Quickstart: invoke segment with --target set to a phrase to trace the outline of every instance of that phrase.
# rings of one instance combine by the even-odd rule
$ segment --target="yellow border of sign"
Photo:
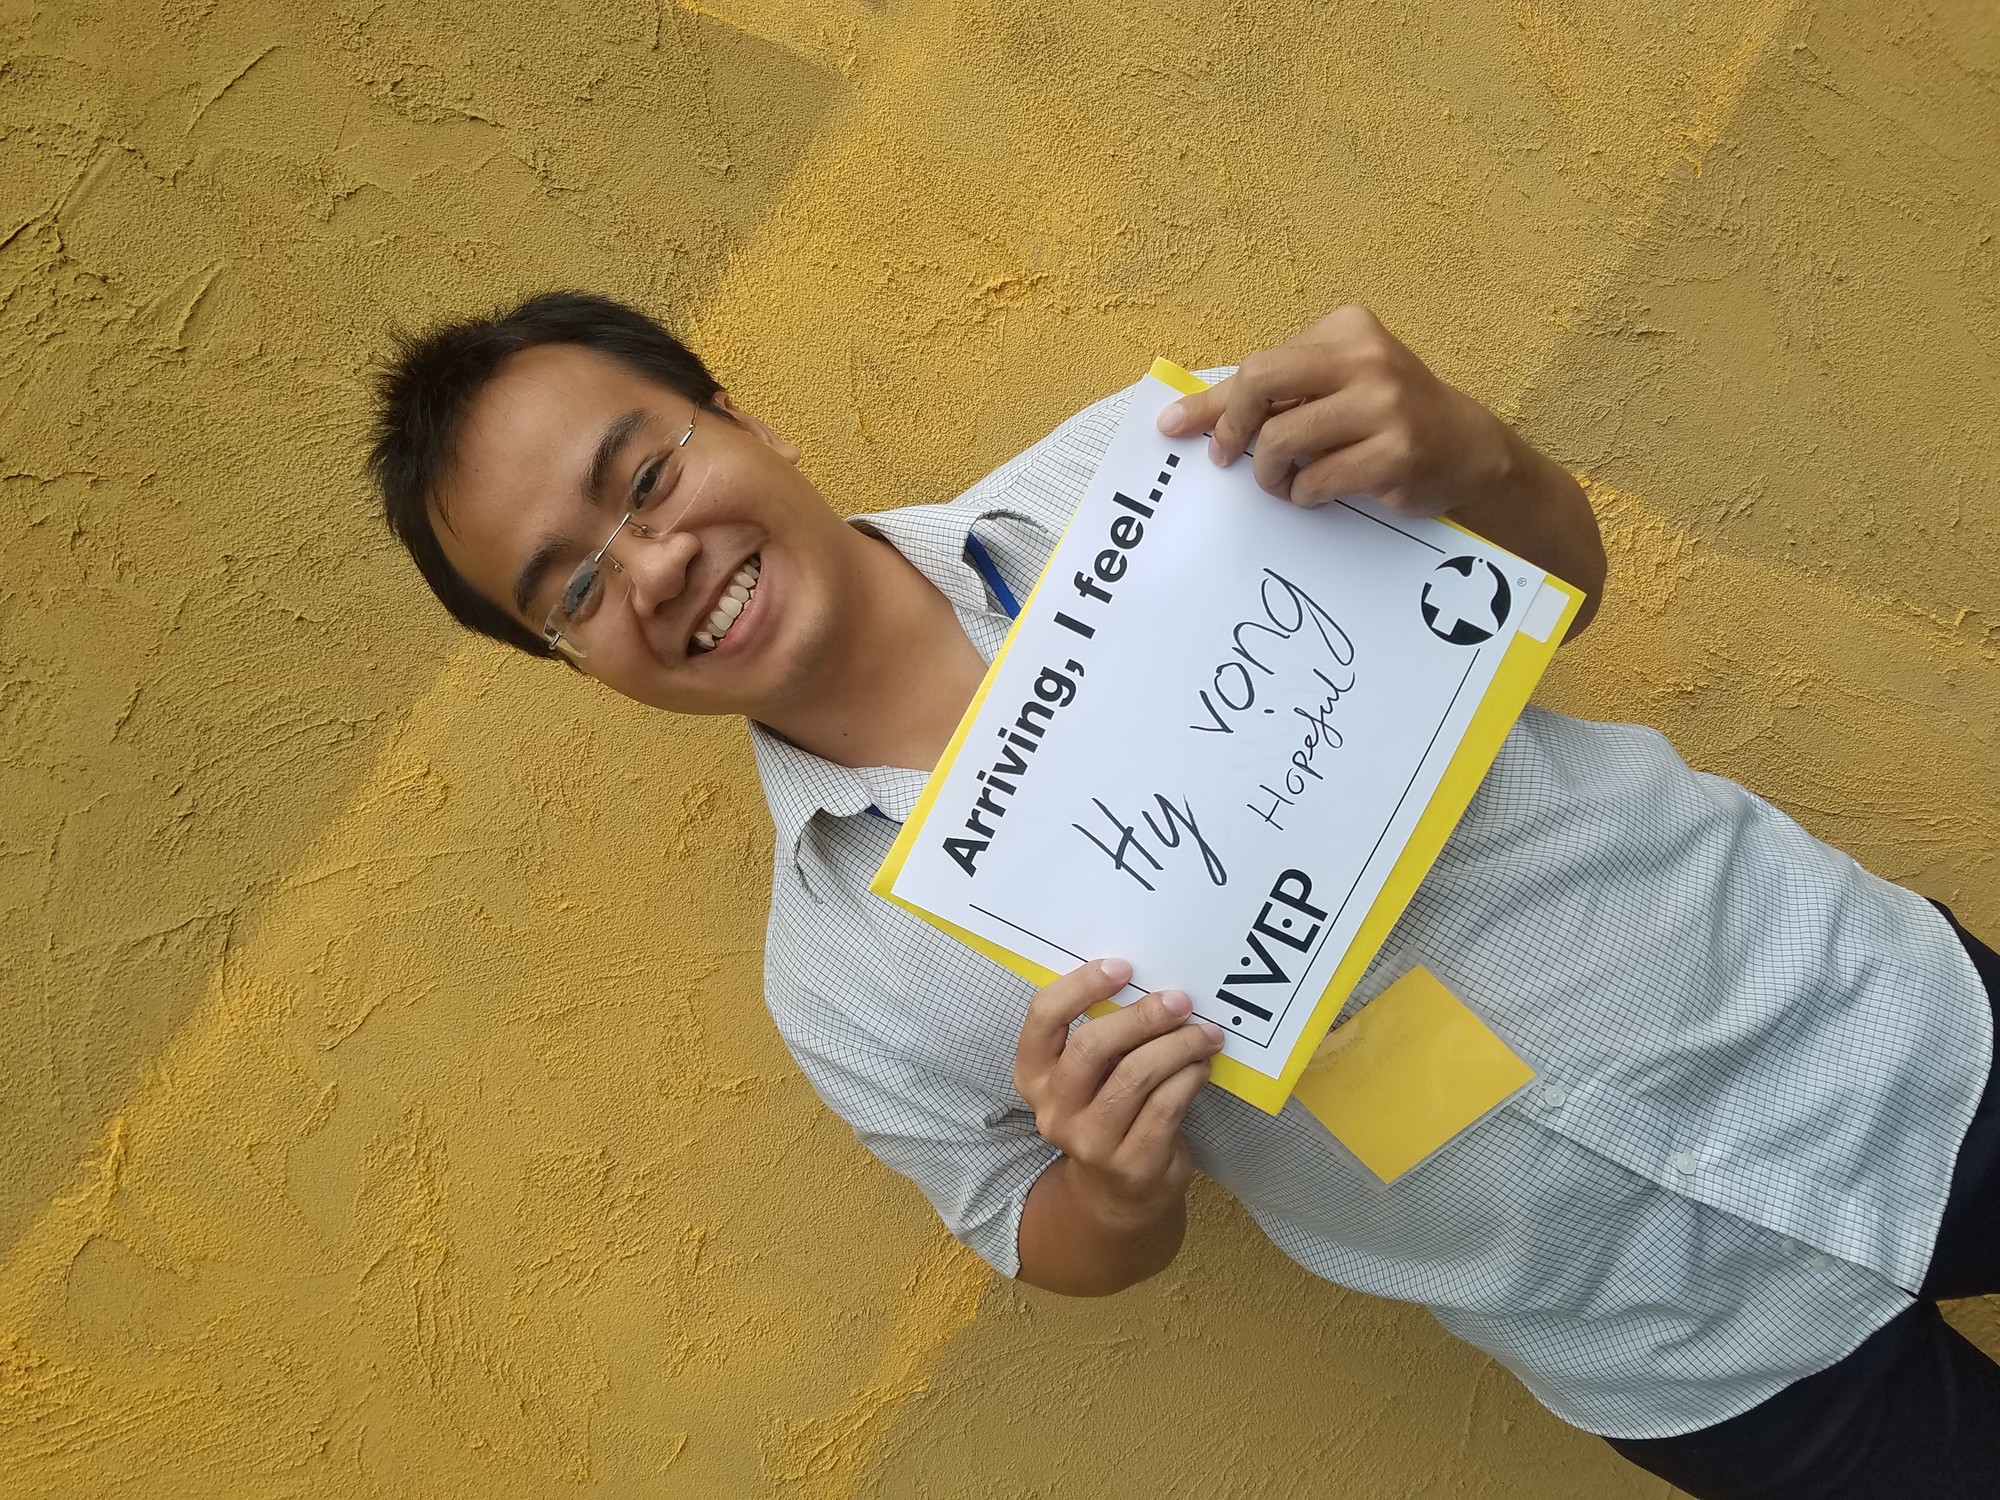
[[[1548,585],[1566,593],[1565,607],[1546,641],[1538,642],[1517,631],[1437,788],[1345,955],[1324,989],[1281,1074],[1271,1077],[1223,1055],[1212,1059],[1212,1082],[1272,1115],[1279,1112],[1345,1000],[1392,929],[1457,824],[1573,620],[1584,596],[1574,587],[1548,574]],[[1014,639],[1047,574],[1028,598],[912,811],[869,887],[871,891],[935,926],[1039,987],[1052,981],[1056,973],[895,895],[892,889]],[[1206,389],[1206,383],[1171,361],[1156,359],[1149,373],[1185,395]],[[1106,1002],[1092,1013],[1108,1013],[1117,1003]]]

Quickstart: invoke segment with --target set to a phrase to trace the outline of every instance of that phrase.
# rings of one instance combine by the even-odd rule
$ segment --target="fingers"
[[[1357,368],[1363,353],[1344,341],[1301,341],[1250,355],[1235,374],[1204,392],[1186,397],[1162,413],[1160,428],[1171,435],[1184,435],[1203,430],[1212,430],[1211,457],[1225,466],[1246,451],[1272,413],[1340,390]]]
[[[1198,392],[1188,394],[1163,409],[1157,420],[1158,429],[1167,436],[1183,436],[1210,431],[1220,416],[1228,399],[1227,388],[1235,377],[1231,376]]]
[[[1186,395],[1162,409],[1156,421],[1159,431],[1170,436],[1186,436],[1210,431],[1221,418],[1233,394],[1233,384],[1241,375],[1232,375],[1213,385]],[[1283,410],[1297,404],[1297,398],[1280,398],[1272,403],[1272,410]]]
[[[1271,414],[1342,389],[1365,369],[1392,363],[1395,354],[1408,352],[1366,307],[1351,304],[1339,307],[1274,348],[1249,355],[1235,375],[1202,391],[1188,395],[1164,409],[1157,422],[1162,433],[1177,437],[1212,432],[1211,457],[1225,467],[1249,447]]]
[[[1071,1034],[1054,1068],[1045,1077],[1046,1098],[1057,1107],[1075,1110],[1087,1107],[1128,1056],[1151,1041],[1189,1028],[1190,998],[1180,991],[1154,992],[1116,1012],[1091,1021]]]
[[[1233,462],[1255,441],[1262,426],[1281,402],[1303,400],[1327,394],[1338,386],[1340,364],[1338,346],[1298,344],[1253,354],[1226,384],[1230,387],[1222,410],[1212,429],[1211,456],[1224,467]]]
[[[1136,1178],[1150,1179],[1166,1172],[1184,1148],[1179,1133],[1190,1105],[1210,1079],[1209,1059],[1202,1058],[1179,1069],[1154,1089],[1127,1128],[1117,1161],[1118,1169]]]
[[[1222,1028],[1206,1020],[1191,1020],[1191,1000],[1181,991],[1156,992],[1072,1030],[1068,1029],[1085,1011],[1130,981],[1130,965],[1114,959],[1085,965],[1049,984],[1031,1002],[1018,1050],[1014,1083],[1034,1112],[1038,1131],[1053,1144],[1092,1169],[1123,1171],[1112,1164],[1135,1123],[1151,1108],[1149,1119],[1170,1118],[1169,1137],[1207,1073],[1208,1059],[1226,1043]],[[1152,1098],[1171,1083],[1167,1099],[1156,1108]],[[1198,1076],[1182,1077],[1193,1067]]]
[[[1261,489],[1282,499],[1296,499],[1295,480],[1301,465],[1368,437],[1376,426],[1375,404],[1358,390],[1345,390],[1268,417],[1258,437],[1252,470]]]
[[[1408,443],[1396,433],[1382,433],[1327,454],[1294,473],[1287,498],[1304,507],[1315,508],[1344,496],[1366,496],[1402,511],[1411,479],[1411,453]]]
[[[1188,1103],[1210,1076],[1210,1059],[1221,1045],[1220,1029],[1204,1022],[1182,1027],[1174,1033],[1154,1039],[1125,1056],[1098,1092],[1081,1126],[1115,1165],[1124,1166],[1119,1155],[1136,1150],[1132,1137],[1139,1121],[1151,1112],[1156,1124],[1161,1118],[1171,1122],[1163,1128],[1169,1137],[1177,1132]],[[1169,1091],[1166,1099],[1156,1106],[1162,1091]]]
[[[1095,1004],[1114,996],[1131,980],[1131,965],[1123,959],[1111,958],[1090,962],[1060,977],[1038,992],[1031,1002],[1017,1048],[1017,1089],[1023,1080],[1040,1078],[1053,1070],[1065,1049],[1071,1024]],[[1021,1087],[1024,1098],[1029,1091]]]

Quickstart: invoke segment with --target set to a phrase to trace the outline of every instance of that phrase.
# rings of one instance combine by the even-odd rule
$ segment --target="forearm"
[[[1473,499],[1446,512],[1449,518],[1584,591],[1585,597],[1568,635],[1573,638],[1590,622],[1600,604],[1607,568],[1601,535],[1586,495],[1573,476],[1502,423],[1504,457],[1490,485],[1482,485]]]
[[[1117,1292],[1157,1274],[1173,1261],[1183,1241],[1186,1226],[1185,1193],[1164,1195],[1156,1204],[1111,1210],[1080,1181],[1069,1157],[1061,1157],[1043,1172],[1028,1195],[1018,1232],[1019,1278],[1042,1289],[1070,1296],[1101,1296]]]

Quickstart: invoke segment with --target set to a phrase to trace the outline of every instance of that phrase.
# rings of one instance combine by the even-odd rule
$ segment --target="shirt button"
[[[1833,1258],[1825,1253],[1815,1253],[1808,1261],[1809,1268],[1816,1272],[1823,1272],[1831,1269],[1834,1264]]]
[[[1778,1245],[1779,1252],[1783,1255],[1789,1256],[1795,1254],[1799,1248],[1799,1243],[1792,1236],[1782,1236]]]
[[[1678,1154],[1673,1158],[1672,1163],[1677,1172],[1683,1175],[1694,1175],[1698,1169],[1698,1159],[1694,1153],[1685,1151]]]
[[[1552,1109],[1561,1107],[1566,1101],[1566,1093],[1560,1085],[1550,1084],[1542,1088],[1540,1092],[1540,1102],[1546,1107]]]

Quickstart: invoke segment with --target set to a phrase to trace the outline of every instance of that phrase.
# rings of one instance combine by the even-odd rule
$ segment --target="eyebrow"
[[[521,615],[525,617],[530,615],[532,602],[551,570],[571,548],[570,540],[561,536],[546,536],[518,576],[514,591],[514,600]]]
[[[592,504],[601,504],[603,484],[620,450],[647,418],[648,413],[641,407],[626,412],[608,425],[597,443],[583,485],[584,498]]]
[[[595,446],[582,485],[583,497],[593,505],[601,505],[603,486],[620,451],[647,419],[648,413],[641,407],[626,412],[609,423]],[[514,601],[521,616],[529,617],[533,600],[553,568],[572,548],[568,538],[552,534],[545,537],[519,574],[514,589]]]

